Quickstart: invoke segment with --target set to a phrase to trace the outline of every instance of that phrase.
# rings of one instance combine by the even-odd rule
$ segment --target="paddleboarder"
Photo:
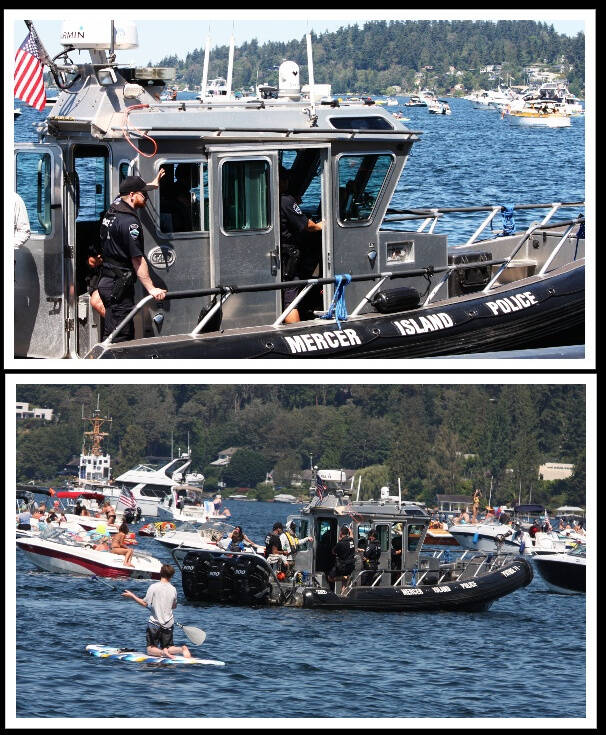
[[[177,607],[177,590],[170,582],[176,570],[169,564],[163,564],[160,571],[160,581],[150,585],[143,600],[129,590],[123,591],[122,596],[132,599],[143,607],[149,607],[151,611],[146,630],[147,653],[152,656],[165,656],[172,659],[177,655],[181,655],[186,658],[190,658],[191,654],[187,646],[174,646],[173,641],[173,634],[175,622],[172,611]]]

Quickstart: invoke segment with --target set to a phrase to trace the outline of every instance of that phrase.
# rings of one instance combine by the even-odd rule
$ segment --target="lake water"
[[[96,725],[105,727],[107,718],[154,718],[153,728],[161,718],[169,718],[168,727],[193,725],[191,721],[175,722],[174,718],[355,718],[390,718],[488,718],[487,727],[499,726],[500,718],[584,718],[586,707],[585,595],[551,594],[537,573],[529,586],[495,602],[488,612],[413,614],[192,605],[185,602],[178,570],[174,582],[180,596],[175,620],[204,629],[208,639],[193,655],[226,661],[226,667],[167,667],[96,659],[83,652],[89,642],[144,650],[146,610],[119,595],[127,587],[142,597],[149,583],[117,581],[118,592],[92,579],[42,572],[16,552],[16,713],[18,718],[102,718]],[[260,542],[274,523],[297,511],[296,505],[226,500],[234,523],[240,523],[248,536]],[[165,561],[173,561],[169,551],[153,540],[139,537],[139,546]],[[371,727],[393,726],[392,721],[372,721]],[[178,628],[175,643],[188,642]]]

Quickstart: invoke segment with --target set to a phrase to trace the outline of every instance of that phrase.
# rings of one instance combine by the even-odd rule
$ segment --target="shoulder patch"
[[[135,223],[133,223],[129,225],[129,233],[131,237],[135,240],[139,238],[140,232],[139,224]]]
[[[296,202],[294,202],[293,205],[293,210],[294,210],[296,214],[301,215],[303,214],[302,211]]]

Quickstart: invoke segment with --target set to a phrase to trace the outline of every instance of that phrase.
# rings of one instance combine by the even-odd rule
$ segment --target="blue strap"
[[[501,208],[503,230],[499,233],[496,234],[496,237],[501,237],[515,234],[514,205],[502,205]],[[491,231],[493,230],[493,219],[490,223]]]
[[[411,582],[411,586],[416,587],[417,581],[417,570],[416,568],[412,570]]]
[[[340,330],[341,328],[340,321],[346,321],[348,317],[344,294],[345,286],[351,282],[351,275],[347,274],[335,275],[335,281],[336,287],[333,299],[327,312],[319,317],[323,319],[335,319]]]

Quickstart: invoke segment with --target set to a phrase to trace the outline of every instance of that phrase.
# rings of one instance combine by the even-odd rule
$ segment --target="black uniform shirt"
[[[353,561],[355,558],[355,545],[353,539],[348,536],[341,539],[335,546],[335,554],[338,560],[342,564]]]
[[[103,249],[103,257],[112,259],[124,267],[132,268],[131,258],[144,256],[144,243],[141,223],[135,210],[123,201],[121,200],[117,203],[113,203],[104,218],[101,227],[101,242]]]
[[[367,569],[377,570],[381,554],[381,548],[377,540],[370,540],[366,548],[363,557],[364,567]]]
[[[280,198],[280,237],[282,245],[290,246],[299,244],[301,234],[307,229],[308,217],[302,212],[296,199],[291,194],[282,194]]]

